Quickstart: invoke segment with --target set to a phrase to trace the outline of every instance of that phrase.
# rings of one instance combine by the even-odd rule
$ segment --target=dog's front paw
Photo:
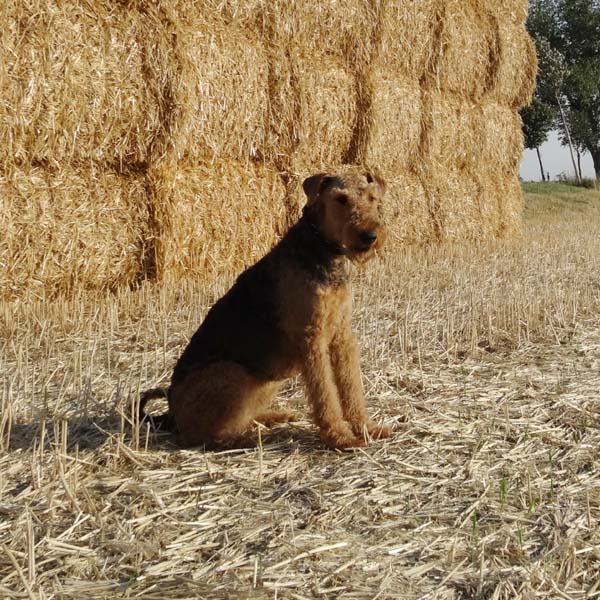
[[[353,426],[353,430],[356,435],[364,438],[366,432],[370,438],[374,440],[388,438],[392,435],[392,431],[391,427],[384,425],[380,425],[371,420],[364,423]]]
[[[372,439],[382,439],[391,437],[392,433],[391,427],[384,425],[379,425],[374,423],[370,423],[367,428],[369,435]]]
[[[321,430],[320,436],[324,443],[331,449],[347,449],[367,446],[366,442],[362,436],[355,435],[349,426],[342,426],[341,428]]]

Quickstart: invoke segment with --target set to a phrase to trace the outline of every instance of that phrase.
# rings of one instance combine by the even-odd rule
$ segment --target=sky
[[[574,171],[568,146],[564,147],[560,145],[557,132],[553,131],[549,136],[547,142],[540,147],[540,151],[545,172],[550,172],[550,180],[555,180],[559,174],[564,173],[570,176],[574,176]],[[525,149],[520,168],[520,176],[525,181],[541,181],[541,173],[538,158],[535,150],[529,150]],[[592,159],[589,153],[585,153],[582,157],[582,177],[595,178]]]

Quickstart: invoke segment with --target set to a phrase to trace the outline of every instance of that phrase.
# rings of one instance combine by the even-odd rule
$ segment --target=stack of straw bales
[[[390,250],[397,244],[515,234],[520,226],[521,195],[515,181],[522,145],[518,108],[528,102],[534,85],[535,55],[524,26],[527,0],[425,0],[415,3],[405,0],[152,0],[32,0],[0,4],[0,205],[4,235],[0,247],[0,287],[3,296],[17,297],[28,291],[50,295],[79,288],[106,289],[193,272],[206,276],[237,271],[264,253],[297,215],[303,202],[299,183],[310,172],[344,163],[364,163],[378,168],[389,182]]]

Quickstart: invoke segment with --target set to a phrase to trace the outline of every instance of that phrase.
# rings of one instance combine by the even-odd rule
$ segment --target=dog
[[[168,412],[157,419],[160,424],[178,435],[178,443],[183,446],[230,447],[245,445],[256,423],[268,426],[295,419],[292,412],[267,409],[283,381],[298,374],[302,375],[309,404],[322,441],[331,449],[344,449],[366,445],[369,436],[376,439],[390,436],[391,428],[377,424],[368,418],[361,379],[358,344],[351,328],[352,297],[349,283],[348,262],[364,263],[384,244],[385,232],[381,211],[386,185],[380,175],[348,168],[338,173],[319,173],[304,180],[303,187],[307,200],[301,217],[266,256],[243,272],[229,291],[211,308],[176,364],[168,390],[158,388],[145,392],[140,399],[140,418],[146,417],[145,406],[150,398],[168,397]]]

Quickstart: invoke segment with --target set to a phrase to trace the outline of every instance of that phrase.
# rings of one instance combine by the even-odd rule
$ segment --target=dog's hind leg
[[[171,387],[170,394],[170,405],[179,434],[179,443],[184,446],[213,445],[235,446],[247,445],[246,441],[254,425],[254,421],[274,395],[278,386],[273,382],[267,382],[258,378],[241,365],[231,362],[218,362],[192,373],[182,381]]]
[[[256,416],[254,418],[255,421],[267,427],[271,427],[277,424],[294,421],[297,417],[294,412],[283,410],[268,410],[261,412]]]
[[[140,397],[138,418],[141,424],[145,419],[150,422],[155,430],[160,430],[173,431],[173,423],[172,416],[169,412],[159,415],[151,415],[145,412],[145,405],[152,399],[163,398],[168,399],[169,393],[169,388],[160,387],[162,388],[155,388],[144,391]]]

